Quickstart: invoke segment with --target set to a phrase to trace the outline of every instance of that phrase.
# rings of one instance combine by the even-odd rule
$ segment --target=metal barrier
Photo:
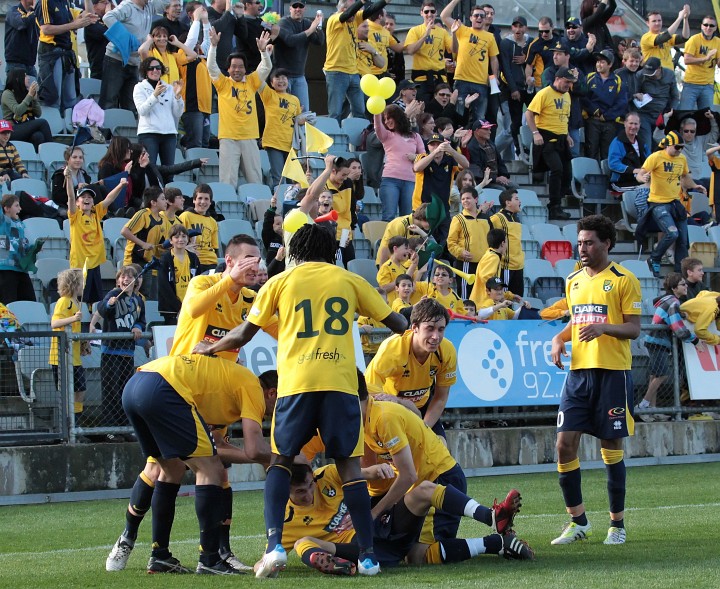
[[[136,368],[150,360],[150,333],[143,333],[143,339],[134,342],[132,334],[52,332],[0,333],[0,445],[66,441],[71,443],[102,440],[107,434],[119,441],[132,432],[121,405],[122,389]],[[447,409],[441,420],[450,428],[495,427],[507,425],[555,424],[556,412],[548,406],[503,407],[501,398],[495,407]],[[639,410],[637,417],[662,415],[674,419],[704,411],[720,411],[720,401],[705,402],[701,407],[688,405],[683,393],[686,389],[683,355],[676,339],[672,338],[673,349],[668,353],[669,377],[657,387],[657,408]],[[642,325],[642,336],[632,343],[633,357],[634,405],[638,404],[645,394],[651,381],[650,357],[643,343],[643,335],[651,331],[663,331],[664,326]],[[89,355],[82,357],[84,379],[73,378],[72,359],[72,342],[91,342]],[[51,340],[57,339],[60,352],[57,367],[57,385],[49,360]],[[84,383],[83,413],[75,414],[74,407],[76,385]],[[119,357],[111,353],[113,346],[132,349],[132,356]],[[387,329],[376,329],[374,335],[391,334]]]

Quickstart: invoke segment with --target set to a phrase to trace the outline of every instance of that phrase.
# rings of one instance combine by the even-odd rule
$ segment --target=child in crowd
[[[399,274],[395,280],[395,290],[396,296],[391,305],[393,311],[399,312],[403,309],[412,307],[412,298],[415,288],[413,278],[408,274]]]
[[[689,257],[681,260],[681,273],[687,284],[686,293],[678,299],[682,302],[695,298],[701,291],[710,290],[703,284],[704,272],[703,264],[699,259]]]
[[[83,293],[83,284],[82,271],[77,268],[60,271],[57,279],[58,293],[61,297],[56,301],[51,321],[51,328],[55,331],[64,331],[66,326],[70,325],[73,333],[80,333],[81,329],[82,313],[80,306],[80,300]],[[74,421],[76,425],[82,425],[81,421],[84,404],[86,385],[85,373],[82,365],[81,356],[90,354],[89,342],[73,341],[71,345],[72,351],[73,378],[74,388]],[[59,390],[59,338],[52,337],[49,358],[49,364],[51,365],[56,389]]]
[[[504,230],[495,228],[489,231],[487,235],[488,248],[478,263],[476,271],[476,279],[471,292],[470,297],[476,304],[477,309],[487,308],[491,304],[485,286],[490,279],[494,277],[499,277],[503,273],[502,266],[503,259],[507,251],[508,245],[507,235]],[[508,290],[504,294],[505,298],[511,301],[521,302],[522,298],[514,294]]]
[[[127,179],[123,177],[101,202],[95,205],[96,192],[88,186],[79,189],[76,197],[74,193],[73,184],[69,177],[69,165],[65,170],[69,225],[70,229],[70,266],[74,268],[86,268],[85,288],[80,301],[87,303],[89,309],[95,303],[102,299],[103,293],[100,267],[106,260],[106,251],[102,226],[102,220],[110,207],[127,185]]]
[[[212,189],[208,184],[198,184],[193,193],[193,208],[181,214],[179,218],[183,225],[189,230],[195,230],[200,233],[194,239],[193,243],[200,262],[199,274],[216,268],[218,260],[217,254],[219,249],[219,230],[217,221],[207,213],[212,205],[213,194]]]
[[[185,199],[180,189],[173,187],[165,187],[163,192],[164,192],[167,203],[167,207],[165,211],[161,211],[160,215],[164,217],[170,227],[177,224],[182,224],[178,215],[181,214],[184,209],[185,203]]]
[[[198,274],[200,263],[197,255],[187,249],[189,237],[187,228],[181,224],[175,224],[170,231],[170,238],[171,248],[160,257],[158,272],[159,311],[164,318],[166,324],[171,325],[177,324],[177,317],[189,283],[192,278]]]
[[[492,303],[491,306],[478,309],[477,316],[482,319],[503,320],[507,320],[516,318],[516,313],[512,308],[512,301],[505,299],[505,293],[506,285],[497,277],[493,277],[487,281],[485,287],[487,299]]]
[[[366,364],[369,364],[372,359],[375,355],[380,345],[387,335],[383,334],[372,334],[372,331],[377,328],[385,328],[383,324],[369,317],[363,316],[358,316],[357,322],[364,356]]]
[[[103,420],[106,426],[127,425],[127,420],[121,404],[122,393],[125,385],[134,372],[134,354],[135,342],[140,339],[146,326],[144,300],[134,289],[137,285],[138,271],[130,266],[124,266],[116,274],[116,288],[110,291],[98,305],[98,311],[103,320],[102,333],[132,333],[134,339],[104,339],[101,349],[101,372]]]
[[[433,271],[432,285],[425,282],[416,284],[414,300],[416,300],[424,295],[437,300],[447,309],[459,314],[465,315],[465,309],[462,300],[450,286],[453,276],[449,267],[449,263],[442,260],[437,260],[448,266],[437,263]]]
[[[0,184],[4,183],[9,187],[11,181],[22,178],[28,178],[29,175],[20,157],[18,150],[9,140],[13,130],[12,122],[5,120],[0,120]]]
[[[465,315],[469,317],[477,317],[477,309],[475,304],[472,300],[468,299],[467,300],[463,300],[463,304],[465,308]]]
[[[412,277],[417,269],[417,256],[411,261],[409,267],[405,265],[411,256],[411,252],[409,248],[409,240],[403,236],[393,236],[388,242],[388,247],[391,252],[390,259],[381,265],[378,271],[376,279],[380,289],[386,294],[388,302],[390,306],[397,297],[396,286],[396,280],[398,276],[408,274]]]
[[[265,262],[270,276],[280,273],[285,269],[285,264],[284,259],[277,260],[278,251],[283,248],[283,217],[277,210],[278,195],[276,190],[270,201],[270,207],[265,211],[262,228],[261,235],[266,255]]]

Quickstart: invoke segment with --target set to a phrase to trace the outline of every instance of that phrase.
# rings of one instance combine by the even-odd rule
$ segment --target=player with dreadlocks
[[[267,473],[264,496],[266,532],[268,540],[266,552],[255,567],[257,577],[273,576],[286,566],[287,556],[281,542],[286,503],[289,499],[291,466],[300,449],[319,431],[328,457],[334,458],[343,484],[343,491],[360,547],[358,574],[371,575],[379,573],[379,565],[373,551],[373,528],[368,491],[360,470],[360,458],[363,454],[363,429],[359,401],[352,326],[355,313],[373,318],[397,333],[403,333],[408,324],[402,315],[393,312],[376,291],[363,278],[334,265],[336,241],[325,229],[308,223],[300,228],[292,238],[290,248],[297,266],[270,279],[259,292],[246,321],[213,344],[197,344],[195,353],[212,354],[245,345],[277,313],[279,326],[277,364],[279,376],[277,401],[272,430],[273,461]]]

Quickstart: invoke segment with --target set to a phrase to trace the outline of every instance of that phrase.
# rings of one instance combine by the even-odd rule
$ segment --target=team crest
[[[609,292],[612,290],[613,286],[613,284],[611,280],[605,280],[603,284],[603,289],[605,292]]]
[[[323,494],[331,498],[335,497],[337,493],[335,489],[331,487],[324,487],[322,490],[322,494]]]

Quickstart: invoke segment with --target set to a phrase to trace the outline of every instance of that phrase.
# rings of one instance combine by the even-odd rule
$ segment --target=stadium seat
[[[101,80],[92,78],[80,78],[80,94],[85,98],[92,98],[97,101],[100,95]]]
[[[34,410],[39,407],[45,407],[49,404],[59,411],[60,405],[60,396],[55,388],[52,377],[52,371],[48,364],[50,340],[35,340],[43,342],[41,346],[34,345],[22,347],[18,352],[18,359],[15,367],[19,373],[18,383],[21,387],[20,394],[24,401],[32,404]]]
[[[718,247],[714,242],[710,241],[711,242],[692,242],[689,247],[689,256],[700,260],[707,271],[707,269],[716,267],[716,261],[718,254]]]
[[[622,230],[627,231],[634,234],[637,224],[638,216],[635,201],[636,192],[633,190],[622,192],[621,199],[621,209],[622,219],[616,223],[616,228]]]
[[[539,207],[544,206],[540,200],[537,194],[534,190],[526,189],[518,189],[517,192],[522,205],[523,210],[528,206]]]
[[[100,265],[100,272],[103,291],[106,293],[116,287],[116,275],[117,269],[109,256],[108,260]]]
[[[125,250],[127,243],[127,238],[120,236],[113,242],[113,261],[119,269],[124,264]]]
[[[248,202],[251,200],[270,200],[272,197],[272,193],[269,187],[265,184],[249,183],[238,186],[238,194],[241,200]]]
[[[367,215],[370,220],[381,220],[382,212],[382,204],[372,187],[365,185],[364,188],[364,196],[362,200],[363,206],[363,213]]]
[[[712,238],[709,238],[704,228],[699,226],[693,225],[688,225],[688,240],[690,244],[695,243],[699,243],[712,242]]]
[[[41,179],[45,177],[45,167],[33,144],[25,141],[13,141],[12,142],[17,149],[21,159],[27,170],[30,177],[33,178],[39,178]]]
[[[64,153],[68,146],[61,143],[51,142],[48,142],[40,144],[38,152],[41,159],[45,167],[47,179],[48,181],[55,170],[59,168],[64,167],[65,163],[64,157]]]
[[[247,203],[238,196],[230,185],[221,183],[212,183],[210,185],[213,190],[213,198],[216,208],[225,218],[240,219],[247,219]]]
[[[255,231],[251,222],[246,220],[236,219],[226,219],[218,223],[219,233],[219,239],[223,250],[231,238],[239,234],[246,234],[256,238]]]
[[[521,239],[521,247],[525,255],[526,260],[529,259],[538,259],[540,256],[540,246],[538,242],[534,239]]]
[[[561,296],[557,297],[552,297],[546,300],[544,304],[548,307],[551,306],[560,300],[562,300],[566,298],[567,297]]]
[[[39,300],[44,301],[48,305],[59,298],[57,291],[57,276],[62,270],[69,269],[69,263],[68,259],[51,258],[41,258],[36,261],[37,272],[31,276],[36,292],[40,292]]]
[[[708,196],[704,194],[697,192],[691,192],[688,194],[692,196],[691,205],[691,215],[695,215],[702,212],[711,213]]]
[[[585,157],[576,157],[571,160],[572,177],[571,186],[573,195],[580,200],[580,213],[583,217],[585,213],[585,205],[594,205],[594,213],[600,214],[603,206],[618,204],[617,199],[608,196],[609,179],[602,171],[597,160]]]
[[[47,106],[43,106],[42,113],[42,118],[47,121],[53,136],[61,138],[66,137],[69,135],[64,117],[57,108]]]
[[[69,255],[69,241],[55,219],[32,217],[24,221],[26,228],[26,236],[32,243],[40,238],[44,240],[43,248],[38,254],[38,258],[67,258]]]
[[[270,186],[272,185],[271,172],[271,165],[270,161],[269,156],[266,150],[261,149],[259,153],[260,153],[260,162],[261,166],[262,178],[263,182]],[[219,173],[219,167],[218,170]]]
[[[196,169],[190,169],[177,173],[173,174],[172,178],[173,182],[175,180],[190,182],[195,182],[195,177]],[[190,157],[186,158],[183,154],[182,150],[176,146],[174,158],[174,163],[179,163],[184,162],[190,160]],[[158,163],[160,163],[159,158],[158,159]]]
[[[708,236],[717,246],[720,252],[720,226],[715,226],[708,229]]]
[[[531,304],[532,308],[540,310],[540,309],[544,308],[545,305],[541,299],[534,297],[523,297],[523,299]]]
[[[546,223],[536,223],[529,226],[530,235],[542,246],[547,241],[561,241],[565,240],[560,229],[557,225]]]
[[[377,269],[374,260],[370,259],[356,259],[349,262],[347,268],[349,271],[359,275],[366,279],[373,287],[378,287],[377,278]]]
[[[654,277],[649,269],[645,260],[625,260],[619,263],[634,274],[640,283],[643,296],[653,298],[659,295],[660,291],[660,281]]]
[[[104,157],[107,152],[107,145],[103,144],[98,144],[88,143],[81,146],[84,153],[85,165],[86,170],[90,173],[93,179],[97,179],[97,175],[99,170],[99,162]]]
[[[554,267],[558,261],[572,258],[573,252],[572,245],[566,240],[557,241],[549,240],[544,242],[541,248],[541,258],[550,262]]]
[[[532,133],[527,125],[523,125],[520,127],[519,138],[519,142],[523,151],[527,154],[528,158],[527,163],[528,167],[527,184],[533,184],[533,153],[534,145]]]
[[[271,206],[271,199],[260,199],[247,203],[247,210],[250,222],[258,222],[262,225],[265,213]],[[257,233],[258,237],[260,237],[260,233]]]
[[[145,300],[145,314],[146,326],[149,326],[150,323],[159,323],[163,324],[164,320],[159,311],[159,305],[158,301],[152,300]],[[142,352],[141,359],[145,360],[138,365],[136,361],[136,367],[137,366],[147,363],[148,359],[142,347],[136,345],[135,350],[135,356],[137,361],[138,351]],[[149,329],[146,327],[146,331]]]
[[[31,178],[22,178],[11,181],[10,185],[10,190],[13,194],[18,191],[23,191],[33,196],[49,198],[50,194],[46,183],[42,180]]]
[[[356,152],[361,151],[360,147],[362,140],[362,136],[363,132],[371,122],[364,118],[348,117],[342,121],[342,129],[348,136],[350,145],[353,147]]]
[[[115,108],[105,109],[105,114],[104,127],[110,129],[113,135],[118,135],[126,137],[132,142],[137,142],[137,121],[133,112],[129,110]]]
[[[478,194],[478,202],[483,203],[489,201],[493,203],[493,206],[498,208],[498,210],[500,206],[499,197],[502,191],[498,189],[486,188],[482,188],[476,187]]]
[[[185,159],[188,160],[207,158],[208,162],[204,166],[199,169],[195,170],[198,183],[207,183],[219,181],[219,154],[217,150],[206,148],[191,148],[186,151],[186,155]]]
[[[357,259],[372,259],[372,245],[370,241],[362,237],[362,233],[360,233],[360,237],[358,237],[356,232],[356,236],[353,240],[353,244],[355,251]]]
[[[166,188],[176,188],[180,190],[183,196],[192,197],[197,184],[193,182],[187,181],[178,180],[178,181],[169,182],[166,186]]]
[[[50,317],[44,304],[40,302],[30,301],[16,301],[8,304],[7,308],[14,313],[18,320],[22,325],[25,331],[48,331],[51,329],[50,324]]]
[[[348,136],[345,131],[343,131],[337,121],[333,118],[320,116],[316,118],[316,120],[313,126],[324,133],[330,136],[333,140],[333,144],[331,149],[341,150],[346,152],[349,151],[350,142]],[[332,153],[336,153],[335,151],[331,151]]]
[[[558,276],[562,278],[566,278],[577,270],[579,261],[572,259],[560,259],[555,264],[555,270]]]
[[[389,222],[381,221],[369,221],[363,224],[362,231],[365,237],[371,244],[375,244],[379,240],[381,240]]]
[[[529,279],[534,296],[543,300],[553,297],[561,296],[564,291],[564,278],[559,277],[550,262],[546,260],[534,259],[526,260],[524,271],[524,276]]]

